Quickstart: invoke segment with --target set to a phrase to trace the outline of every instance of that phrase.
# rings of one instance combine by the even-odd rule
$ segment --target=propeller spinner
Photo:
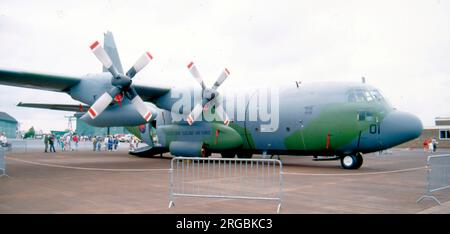
[[[217,90],[230,74],[229,70],[226,68],[222,71],[218,78],[212,87],[213,88],[207,88],[197,68],[193,62],[191,62],[187,66],[195,80],[199,83],[202,88],[202,101],[196,104],[191,112],[187,118],[188,125],[192,125],[195,120],[201,115],[203,110],[207,110],[210,107],[215,106],[215,110],[217,115],[222,118],[224,115],[224,124],[228,125],[230,121],[228,116],[226,112],[225,112],[223,108],[217,100],[219,93]]]
[[[113,88],[105,93],[98,99],[94,103],[88,111],[90,117],[94,119],[102,113],[109,105],[113,100],[117,100],[119,104],[124,96],[131,100],[132,104],[141,116],[148,122],[151,118],[152,114],[138,94],[132,85],[132,78],[150,62],[153,58],[149,52],[144,53],[128,71],[126,74],[121,74],[115,67],[107,53],[97,40],[90,47],[95,56],[98,58],[103,65],[113,76],[111,81]]]

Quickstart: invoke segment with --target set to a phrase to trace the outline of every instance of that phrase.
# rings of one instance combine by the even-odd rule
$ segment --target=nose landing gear
[[[341,162],[341,166],[345,169],[357,169],[361,167],[363,163],[363,160],[362,153],[355,153],[357,154],[343,156],[340,158]]]

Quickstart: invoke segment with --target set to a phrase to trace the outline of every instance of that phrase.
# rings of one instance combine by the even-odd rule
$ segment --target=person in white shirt
[[[108,150],[108,146],[109,136],[105,136],[103,143],[104,150],[107,151]]]
[[[134,151],[135,149],[135,141],[134,137],[131,137],[129,141],[129,149],[130,151]]]
[[[65,139],[65,144],[67,148],[65,149],[68,151],[72,150],[71,149],[71,135],[67,135]]]
[[[0,143],[2,146],[6,146],[7,142],[7,138],[5,133],[0,133]]]

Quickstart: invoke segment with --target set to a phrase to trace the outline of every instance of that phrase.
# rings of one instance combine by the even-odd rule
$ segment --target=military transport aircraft
[[[362,166],[364,153],[374,152],[390,148],[418,137],[422,131],[422,123],[416,116],[397,110],[390,105],[377,89],[367,84],[357,83],[318,83],[296,82],[280,88],[278,95],[278,123],[275,128],[267,129],[259,119],[252,119],[250,107],[250,103],[255,103],[256,91],[247,92],[244,105],[236,105],[229,108],[219,103],[228,102],[228,95],[218,93],[218,88],[231,73],[225,68],[211,88],[206,86],[195,64],[189,62],[188,69],[202,88],[198,93],[199,87],[188,88],[187,92],[200,94],[188,100],[188,113],[182,108],[172,108],[179,100],[180,89],[172,88],[133,84],[132,80],[153,58],[150,53],[144,53],[128,71],[124,74],[112,33],[106,32],[104,40],[104,48],[97,41],[89,47],[103,65],[103,73],[76,77],[46,74],[0,69],[0,84],[66,93],[83,104],[78,105],[31,103],[19,103],[18,106],[80,112],[85,113],[80,119],[93,126],[103,127],[110,126],[126,126],[128,130],[149,145],[132,153],[138,155],[152,155],[168,152],[176,156],[208,156],[212,153],[221,153],[222,157],[251,158],[253,154],[274,155],[299,155],[312,156],[316,158],[340,160],[342,168],[354,170]],[[219,117],[211,121],[198,118],[209,113]],[[236,115],[240,111],[244,116],[239,119]],[[181,120],[173,119],[178,115],[184,116]],[[234,113],[231,117],[226,113]]]

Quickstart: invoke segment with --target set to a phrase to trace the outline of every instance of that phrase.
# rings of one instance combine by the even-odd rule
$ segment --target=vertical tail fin
[[[104,34],[104,48],[106,52],[109,56],[111,58],[112,62],[119,72],[123,74],[123,68],[120,59],[117,49],[112,32],[109,31]],[[107,69],[103,67],[103,72],[107,72]]]

